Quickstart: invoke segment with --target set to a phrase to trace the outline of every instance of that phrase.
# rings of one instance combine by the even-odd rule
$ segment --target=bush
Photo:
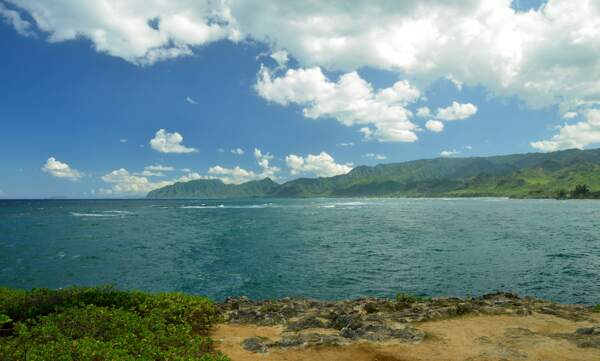
[[[396,302],[402,304],[410,304],[429,301],[428,297],[417,296],[409,294],[403,293],[398,293],[396,296]]]
[[[71,288],[63,290],[36,289],[30,292],[0,289],[0,327],[10,325],[10,332],[0,334],[0,361],[27,360],[169,360],[229,361],[225,355],[213,352],[212,340],[205,334],[218,318],[218,312],[213,303],[206,298],[175,293],[153,294],[119,291],[109,287],[95,288]]]

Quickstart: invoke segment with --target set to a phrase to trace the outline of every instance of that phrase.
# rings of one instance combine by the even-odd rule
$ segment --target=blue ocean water
[[[600,201],[580,201],[483,199],[239,199],[235,200],[74,200],[0,201],[0,285],[20,288],[112,284],[121,288],[154,291],[180,291],[206,295],[218,300],[231,295],[244,295],[258,299],[293,296],[327,299],[341,299],[368,295],[389,296],[402,292],[433,296],[466,296],[501,290],[566,302],[593,304],[600,303]]]

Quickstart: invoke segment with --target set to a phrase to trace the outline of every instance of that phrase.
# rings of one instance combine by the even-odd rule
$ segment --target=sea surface
[[[600,201],[512,200],[504,199],[246,199],[224,200],[74,200],[0,201],[0,285],[20,288],[112,284],[120,288],[153,291],[180,291],[205,295],[217,300],[232,295],[244,295],[258,299],[292,296],[325,299],[343,299],[370,295],[393,297],[398,291],[431,296],[473,296],[500,290],[565,302],[592,304],[600,303]]]

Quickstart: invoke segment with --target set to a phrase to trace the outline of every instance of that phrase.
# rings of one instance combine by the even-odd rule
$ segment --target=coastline
[[[0,288],[0,354],[3,360],[41,359],[54,360],[60,354],[62,360],[161,359],[181,359],[202,361],[315,360],[381,361],[548,360],[600,360],[600,306],[564,304],[502,292],[467,298],[428,298],[399,293],[395,299],[370,297],[350,300],[331,301],[287,298],[275,300],[252,301],[246,297],[229,297],[219,304],[201,296],[178,293],[148,293],[118,290],[109,286],[86,288],[77,287],[56,290],[36,289],[29,291]]]
[[[228,299],[219,306],[224,316],[223,322],[217,325],[211,334],[219,350],[236,360],[244,361],[263,360],[354,360],[420,361],[429,360],[514,360],[528,359],[561,360],[596,360],[600,358],[600,315],[592,307],[560,304],[532,298],[521,298],[511,293],[497,293],[469,299],[449,298],[428,299],[399,294],[396,300],[369,298],[344,301],[324,301],[291,299],[252,301],[244,297]]]

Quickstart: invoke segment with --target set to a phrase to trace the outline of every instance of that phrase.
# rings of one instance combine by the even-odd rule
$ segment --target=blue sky
[[[513,48],[512,37],[504,48],[439,51],[426,46],[431,39],[405,39],[413,46],[406,48],[400,32],[378,49],[395,52],[393,57],[370,58],[358,50],[305,49],[306,39],[296,39],[293,29],[286,33],[286,12],[271,26],[257,27],[254,13],[231,6],[237,28],[219,23],[207,35],[182,33],[169,22],[168,9],[156,8],[157,26],[168,40],[151,46],[139,31],[104,28],[105,20],[78,2],[50,5],[43,1],[0,1],[0,119],[0,198],[61,197],[105,197],[140,196],[150,189],[178,180],[217,177],[235,183],[270,176],[281,182],[299,176],[326,176],[343,173],[355,166],[443,156],[476,156],[591,147],[597,144],[595,117],[597,92],[576,92],[571,89],[587,86],[578,76],[560,78],[574,86],[559,88],[540,81],[533,64],[547,62],[557,71],[572,68],[574,60],[594,69],[588,76],[592,82],[600,69],[593,47],[599,40],[593,38],[583,47],[567,38],[581,52],[572,59],[550,53],[556,49],[536,43],[536,53]],[[519,1],[519,12],[506,15],[506,2],[496,0],[498,12],[515,19],[515,29],[525,20],[557,16],[553,9],[540,8],[541,1]],[[481,20],[481,3],[470,0],[452,10],[465,15],[455,22],[467,24],[474,18],[490,28],[497,22]],[[165,135],[179,133],[161,146],[150,142],[162,128]],[[436,71],[421,65],[427,50],[438,63]],[[590,15],[589,3],[581,1],[582,14],[598,22],[597,12]],[[356,26],[367,34],[379,25],[365,21]],[[318,19],[319,11],[335,11],[314,6],[307,18]],[[332,31],[349,31],[347,25],[333,21]],[[277,62],[272,54],[288,54],[288,62]],[[75,24],[64,14],[84,14]],[[393,93],[392,101],[377,94],[385,89]],[[427,117],[416,114],[423,106],[431,110]],[[491,37],[505,30],[488,28]],[[464,65],[461,59],[443,62],[465,53]],[[565,2],[556,0],[547,4],[557,7]],[[410,19],[392,19],[391,26]],[[338,37],[327,39],[331,48]],[[498,36],[495,45],[507,40]],[[239,147],[244,154],[231,153]],[[139,15],[152,19],[153,13]],[[542,35],[552,37],[546,28]]]

